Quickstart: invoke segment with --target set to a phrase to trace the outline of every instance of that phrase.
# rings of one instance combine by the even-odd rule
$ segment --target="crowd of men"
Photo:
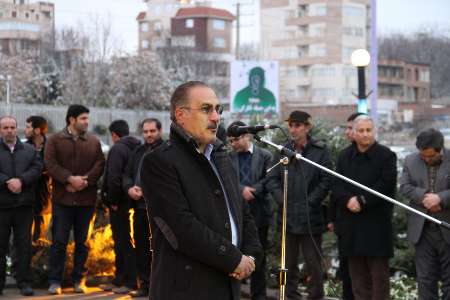
[[[115,120],[108,126],[113,144],[105,160],[99,139],[88,132],[89,109],[82,105],[71,105],[67,111],[65,128],[47,138],[48,124],[42,116],[32,116],[26,120],[25,143],[17,136],[17,120],[11,116],[0,117],[0,296],[5,284],[7,254],[14,253],[15,277],[22,296],[33,296],[30,267],[33,243],[44,237],[51,210],[51,246],[48,266],[49,294],[61,294],[67,247],[72,231],[75,244],[73,259],[72,282],[75,293],[85,293],[90,229],[98,202],[97,191],[102,176],[101,201],[108,209],[115,251],[115,275],[111,285],[102,285],[103,289],[135,297],[148,296],[154,300],[187,299],[240,299],[240,281],[250,277],[252,300],[266,299],[267,257],[269,227],[282,220],[273,213],[283,200],[283,167],[279,165],[267,172],[283,158],[254,143],[248,132],[235,137],[233,127],[247,125],[240,121],[232,122],[219,140],[220,116],[223,109],[214,91],[204,83],[192,80],[177,87],[170,100],[171,127],[169,139],[163,142],[161,121],[153,118],[142,120],[141,128],[143,143],[131,135],[126,120]],[[308,299],[324,299],[324,274],[321,236],[328,230],[337,234],[340,266],[338,274],[343,283],[342,299],[381,300],[390,299],[389,260],[393,255],[393,204],[302,161],[292,159],[288,165],[286,260],[287,274],[286,299],[301,299],[298,287],[300,278],[299,253],[303,256],[308,277],[307,286]],[[375,123],[367,114],[353,114],[348,119],[345,134],[350,144],[340,151],[334,163],[327,143],[312,136],[313,119],[306,111],[291,111],[287,121],[289,138],[284,146],[319,164],[392,198],[397,194],[397,159],[394,152],[377,142]],[[406,158],[400,182],[400,191],[410,202],[411,206],[438,219],[450,222],[450,157],[441,132],[427,128],[416,137],[417,151]],[[450,233],[418,215],[409,214],[408,237],[414,246],[419,299],[450,298]],[[328,198],[329,205],[325,214],[324,205]],[[8,245],[13,231],[13,246]],[[135,210],[130,223],[130,209]]]

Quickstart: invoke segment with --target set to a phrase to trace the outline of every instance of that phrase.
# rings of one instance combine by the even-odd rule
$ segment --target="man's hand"
[[[134,186],[128,189],[128,194],[130,197],[131,198],[136,201],[142,198],[142,190],[141,188],[137,186]]]
[[[7,181],[6,180],[7,186],[7,188],[13,193],[17,194],[21,193],[22,189],[22,183],[20,179],[16,178],[12,178]]]
[[[327,225],[327,227],[328,231],[333,232],[334,232],[334,223],[333,222],[329,222]]]
[[[243,198],[247,201],[251,201],[255,199],[255,197],[253,193],[257,190],[256,189],[248,186],[245,186],[243,189],[242,194]]]
[[[233,273],[232,273],[228,275],[238,280],[241,280],[248,277],[255,269],[255,264],[253,259],[247,256],[243,255],[239,264],[237,268],[235,269]]]
[[[441,201],[440,197],[436,194],[432,193],[428,193],[424,195],[424,199],[422,200],[422,204],[423,204],[425,208],[429,209],[434,206],[439,205],[440,205]]]
[[[68,181],[73,188],[77,191],[81,191],[82,190],[88,186],[87,177],[88,176],[70,176],[68,179]]]
[[[70,184],[67,184],[65,187],[66,191],[70,193],[74,193],[78,191]]]
[[[358,201],[356,196],[352,196],[347,203],[347,208],[353,213],[359,213],[361,211],[361,207]]]

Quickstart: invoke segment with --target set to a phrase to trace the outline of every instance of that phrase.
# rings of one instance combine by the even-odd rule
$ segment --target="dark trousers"
[[[442,299],[450,299],[450,246],[444,240],[440,228],[436,225],[430,224],[426,222],[419,241],[415,246],[415,259],[418,285],[419,299],[431,300],[435,300],[439,299],[438,294],[438,281],[442,280]]]
[[[256,262],[256,267],[255,271],[251,274],[251,299],[253,300],[262,299],[266,299],[266,253],[268,246],[268,238],[267,240],[268,232],[268,226],[264,227],[258,228],[258,233],[259,237],[263,250],[263,255]]]
[[[4,289],[6,273],[6,256],[8,252],[11,229],[13,233],[13,240],[16,258],[15,261],[15,276],[19,287],[31,284],[31,270],[30,266],[31,260],[31,229],[33,217],[32,206],[24,206],[13,208],[0,210],[0,290]]]
[[[137,270],[139,281],[139,287],[142,289],[149,289],[149,284],[151,268],[152,253],[151,252],[151,240],[150,242],[151,235],[147,213],[146,209],[135,209],[134,218],[134,236],[136,248],[136,252]]]
[[[354,298],[352,288],[352,284],[349,270],[348,261],[347,257],[340,256],[339,259],[339,267],[337,276],[342,282],[342,299],[345,300],[354,300]]]
[[[128,205],[124,206],[119,205],[116,211],[110,209],[110,221],[114,243],[115,261],[116,272],[114,282],[118,286],[124,285],[130,288],[135,288],[136,284],[136,260],[131,234],[130,214]]]
[[[286,238],[286,266],[288,270],[287,274],[286,291],[287,297],[294,298],[299,297],[299,294],[297,290],[300,277],[300,274],[298,266],[298,261],[300,246],[302,251],[308,273],[311,277],[307,288],[308,292],[308,299],[323,299],[324,295],[323,282],[323,273],[321,259],[320,255],[317,251],[321,251],[321,244],[322,236],[319,234],[313,235],[314,241],[318,248],[315,246],[309,234],[297,234],[287,233]]]
[[[84,281],[87,273],[86,263],[89,250],[88,246],[89,230],[92,219],[94,215],[95,206],[66,206],[53,203],[52,212],[52,244],[50,249],[49,268],[49,272],[48,276],[50,284],[55,283],[61,284],[63,278],[66,255],[66,251],[69,240],[71,230],[73,229],[73,233],[75,245],[74,258],[72,277],[74,283]]]
[[[389,263],[389,259],[385,257],[348,257],[349,267],[353,291],[354,296],[356,300],[386,300],[390,299],[390,282]]]

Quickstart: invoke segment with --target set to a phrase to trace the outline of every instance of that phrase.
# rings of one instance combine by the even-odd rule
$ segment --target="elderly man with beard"
[[[147,153],[151,152],[163,143],[162,137],[162,126],[160,120],[153,118],[149,118],[142,121],[141,129],[144,143],[134,150],[128,163],[123,179],[123,186],[124,190],[132,200],[132,205],[134,208],[133,222],[134,228],[134,237],[136,249],[136,258],[139,283],[139,290],[130,292],[131,297],[139,297],[148,296],[149,290],[149,285],[151,266],[151,256],[150,243],[151,235],[149,222],[144,198],[143,197],[140,179],[140,173],[142,157]]]
[[[178,86],[171,97],[171,115],[172,123],[169,141],[145,156],[143,160],[141,175],[143,194],[147,202],[147,208],[151,216],[153,258],[150,291],[150,300],[174,300],[178,299],[191,300],[240,300],[240,280],[249,276],[255,269],[254,259],[259,257],[261,250],[255,225],[249,209],[239,191],[239,182],[228,155],[220,141],[216,139],[216,133],[223,108],[213,90],[203,82],[191,81]]]
[[[52,242],[49,260],[49,278],[50,286],[48,290],[50,294],[62,294],[61,285],[63,278],[67,246],[72,228],[75,243],[74,260],[72,275],[75,293],[86,293],[85,279],[87,270],[85,265],[89,251],[87,243],[90,224],[94,215],[97,196],[97,183],[103,172],[105,161],[98,138],[91,134],[87,133],[89,122],[89,109],[82,105],[71,105],[68,109],[66,117],[66,127],[61,131],[51,136],[48,140],[44,155],[46,168],[53,180],[52,201]]]
[[[17,123],[14,118],[8,116],[0,118],[0,133],[2,137],[0,140],[0,296],[5,285],[6,269],[6,255],[8,251],[10,234],[12,229],[14,236],[14,240],[16,275],[17,283],[23,296],[29,296],[33,295],[33,291],[31,287],[32,282],[30,265],[31,261],[31,229],[33,217],[33,212],[34,192],[33,188],[35,183],[40,177],[43,165],[34,148],[30,145],[21,142],[17,135]]]
[[[393,205],[385,200],[341,180],[336,179],[333,188],[333,197],[337,201],[338,213],[340,217],[339,227],[341,256],[347,257],[354,296],[356,300],[382,300],[389,299],[390,288],[389,259],[393,254],[393,244],[392,217]],[[368,115],[361,115],[354,120],[353,127],[353,143],[339,153],[336,171],[341,174],[392,198],[395,196],[397,178],[396,155],[388,148],[378,143],[375,139],[374,121]]]

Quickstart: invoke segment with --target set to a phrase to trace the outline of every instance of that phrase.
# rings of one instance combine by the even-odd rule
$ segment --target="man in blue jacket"
[[[14,233],[14,246],[17,255],[16,268],[16,278],[20,291],[23,296],[30,296],[34,294],[31,285],[31,272],[30,268],[31,258],[31,227],[33,219],[33,208],[34,196],[33,185],[40,178],[43,165],[42,160],[38,158],[37,153],[34,148],[30,145],[22,143],[17,137],[17,123],[14,118],[7,116],[0,119],[0,159],[0,295],[1,295],[5,284],[6,270],[6,256],[8,248],[11,230],[12,229]]]

